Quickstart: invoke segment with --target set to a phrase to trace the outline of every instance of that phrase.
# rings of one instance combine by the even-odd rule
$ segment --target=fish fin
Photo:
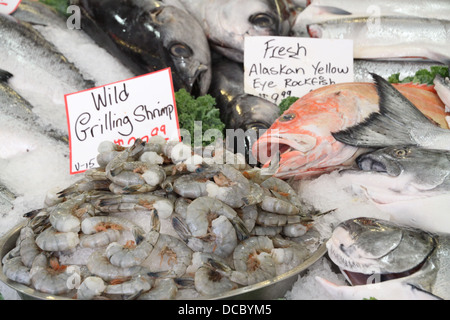
[[[0,69],[0,82],[5,82],[9,80],[9,79],[14,75],[9,72],[5,70]]]
[[[315,5],[315,7],[319,9],[321,13],[325,13],[337,15],[352,15],[352,13],[343,9],[337,7],[331,6],[319,5]]]
[[[369,117],[362,122],[354,126],[338,132],[332,133],[333,137],[340,142],[357,147],[384,147],[396,144],[409,145],[419,145],[411,135],[411,128],[420,128],[426,126],[435,126],[431,121],[404,96],[386,80],[379,76],[372,73],[372,77],[374,78],[379,98],[379,112],[372,113]]]

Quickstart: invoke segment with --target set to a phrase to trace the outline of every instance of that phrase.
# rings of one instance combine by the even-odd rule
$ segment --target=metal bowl
[[[223,299],[230,300],[266,300],[282,298],[292,287],[297,280],[299,275],[303,274],[317,261],[324,256],[327,250],[324,241],[320,246],[309,258],[300,265],[293,269],[281,275],[265,281],[252,285],[229,291],[223,294],[211,297],[202,297],[202,300],[210,299],[213,300],[219,300]],[[23,300],[72,300],[70,297],[58,296],[42,293],[27,286],[8,279],[3,273],[2,265],[0,262],[0,280],[16,291]],[[12,229],[0,239],[0,261],[10,251],[15,247],[17,239],[20,233],[21,228],[25,226],[26,222],[23,222]]]

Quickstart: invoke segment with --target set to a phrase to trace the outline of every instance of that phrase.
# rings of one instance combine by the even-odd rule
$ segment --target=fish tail
[[[362,122],[354,126],[338,132],[332,133],[333,137],[340,142],[357,147],[383,147],[390,146],[394,144],[411,145],[418,146],[419,142],[415,140],[411,132],[416,129],[422,129],[425,127],[436,127],[431,121],[404,96],[386,80],[375,74],[371,74],[375,81],[376,86],[379,98],[379,112],[372,113],[369,117]]]

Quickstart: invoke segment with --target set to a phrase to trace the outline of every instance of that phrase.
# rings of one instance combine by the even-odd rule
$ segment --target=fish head
[[[82,28],[88,31],[91,36],[133,72],[137,75],[154,72],[170,67],[172,72],[172,80],[176,91],[182,88],[195,95],[203,95],[207,93],[211,79],[211,59],[209,45],[203,30],[197,21],[182,9],[154,0],[129,0],[125,1],[105,0],[71,0],[82,8]]]
[[[209,13],[205,18],[206,32],[212,48],[223,55],[237,62],[243,62],[244,50],[244,40],[246,36],[284,36],[288,35],[290,29],[288,15],[281,5],[284,1],[276,0],[248,0],[244,1],[232,0],[230,1],[212,1],[210,9],[205,11]]]
[[[408,275],[420,269],[436,248],[437,244],[435,236],[421,230],[401,226],[388,221],[374,218],[361,217],[344,221],[334,229],[331,237],[327,243],[328,254],[331,260],[354,281],[361,281],[362,275],[370,276],[379,275],[381,281]],[[364,283],[353,283],[354,285]]]
[[[234,152],[244,154],[249,164],[257,164],[256,159],[251,156],[251,150],[253,145],[267,130],[279,116],[279,107],[271,102],[256,96],[245,94],[241,94],[234,98],[228,105],[221,107],[221,113],[227,125],[226,135],[227,137],[227,147]]]
[[[355,185],[359,185],[365,192],[368,197],[376,203],[383,204],[420,197],[428,197],[433,195],[447,192],[449,182],[450,168],[449,155],[447,151],[426,149],[414,146],[395,146],[384,148],[369,152],[359,156],[356,160],[356,162],[360,170],[352,170],[340,172],[342,176],[348,179]]]
[[[208,41],[202,28],[195,18],[190,15],[185,11],[174,6],[164,6],[154,9],[151,14],[154,22],[160,33],[163,48],[166,56],[170,58],[170,64],[176,71],[175,76],[179,78],[180,86],[184,88],[193,95],[199,96],[207,94],[210,85],[212,76],[211,63],[211,55]]]
[[[331,133],[356,123],[360,117],[358,109],[358,105],[368,104],[352,92],[346,92],[342,86],[330,87],[318,89],[304,96],[298,100],[276,120],[273,124],[259,139],[253,146],[252,151],[255,158],[265,166],[268,166],[272,156],[279,150],[281,157],[279,167],[275,175],[280,178],[289,178],[294,176],[299,178],[318,174],[332,170],[339,166],[345,166],[353,160],[358,149],[335,140]]]

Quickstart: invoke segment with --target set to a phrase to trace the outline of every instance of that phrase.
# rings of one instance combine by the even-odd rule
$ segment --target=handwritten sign
[[[0,13],[3,14],[7,14],[7,15],[11,14],[16,10],[19,5],[21,1],[22,0],[0,0]]]
[[[110,141],[123,146],[131,146],[136,139],[140,138],[144,141],[148,141],[150,137],[159,135],[169,140],[180,140],[180,132],[170,68],[168,68],[157,72],[79,92],[65,95],[66,112],[68,122],[70,145],[70,173],[74,174],[83,172],[88,169],[99,166],[96,160],[98,153],[97,149],[99,144],[104,141]]]
[[[300,97],[311,91],[320,87],[343,82],[353,82],[353,40],[339,40],[291,37],[264,37],[245,37],[245,43],[244,68],[245,72],[244,79],[244,89],[246,93],[262,97],[277,104],[290,95]]]

